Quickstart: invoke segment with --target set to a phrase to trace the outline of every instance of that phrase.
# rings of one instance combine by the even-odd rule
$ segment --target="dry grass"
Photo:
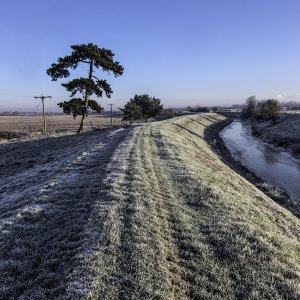
[[[0,116],[0,132],[25,134],[24,135],[40,133],[42,132],[43,124],[43,117],[40,115],[31,116],[29,115],[25,116]],[[46,115],[47,132],[51,134],[52,133],[67,132],[65,131],[75,132],[79,127],[80,121],[80,117],[78,117],[74,120],[72,116],[68,115]],[[85,129],[97,128],[105,128],[111,126],[111,121],[110,117],[95,115],[90,115],[85,121]],[[113,125],[116,126],[127,124],[128,122],[123,121],[121,117],[113,117]]]
[[[13,225],[6,223],[6,231],[1,233],[2,238],[8,238],[9,242],[2,246],[0,260],[8,278],[2,286],[2,294],[8,297],[77,299],[300,299],[300,221],[289,212],[275,203],[261,192],[222,163],[204,140],[204,129],[224,118],[214,113],[197,116],[183,117],[136,127],[132,130],[126,129],[129,136],[124,140],[124,133],[105,146],[97,147],[97,137],[93,137],[94,144],[86,159],[78,161],[80,168],[72,167],[72,181],[63,187],[63,178],[68,178],[69,171],[65,170],[64,177],[58,181],[58,187],[50,188],[44,201],[48,204],[53,221],[47,221],[47,205],[44,214],[40,213],[36,206],[31,206],[29,218],[23,208],[21,213],[22,219],[16,219]],[[22,202],[33,203],[38,198],[23,194]],[[20,281],[26,269],[34,271],[26,274],[27,286],[20,286]],[[34,249],[28,262],[24,250]],[[35,229],[28,240],[29,228]],[[62,228],[59,221],[63,217]],[[26,233],[22,239],[21,232]]]

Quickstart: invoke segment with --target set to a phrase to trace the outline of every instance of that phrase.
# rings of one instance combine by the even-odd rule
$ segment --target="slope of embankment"
[[[300,299],[300,221],[288,211],[279,206],[248,182],[223,164],[204,139],[204,132],[210,126],[225,119],[217,114],[204,114],[171,119],[99,135],[92,134],[90,148],[83,148],[69,157],[70,161],[64,161],[59,175],[59,160],[54,161],[58,173],[46,178],[42,189],[32,187],[42,183],[42,176],[37,182],[31,181],[30,190],[19,182],[11,193],[12,206],[9,201],[9,186],[5,189],[7,198],[0,216],[2,220],[11,217],[1,224],[0,273],[0,291],[4,298],[59,299]],[[17,174],[10,174],[10,183],[20,179]],[[15,194],[18,190],[24,190],[19,200]]]
[[[242,178],[236,175],[213,154],[204,139],[204,129],[223,118],[214,114],[209,115],[181,117],[136,128],[120,149],[114,155],[108,170],[107,186],[110,205],[103,230],[103,242],[93,260],[87,259],[80,273],[76,273],[75,282],[80,278],[89,288],[91,297],[105,299],[265,299],[296,299],[299,295],[299,284],[300,258],[299,253],[300,223],[292,214],[280,207]],[[89,277],[85,277],[87,265],[94,271],[96,275],[91,282]],[[77,285],[71,284],[69,291],[78,295]]]
[[[282,147],[286,149],[292,153],[296,157],[300,157],[300,114],[286,114],[281,115],[274,125],[271,121],[259,122],[254,122],[252,126],[253,133],[261,138],[266,142],[274,144],[276,146]]]

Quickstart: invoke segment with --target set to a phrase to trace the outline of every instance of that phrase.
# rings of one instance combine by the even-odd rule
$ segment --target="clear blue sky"
[[[300,0],[294,0],[159,0],[111,0],[107,1],[95,0],[11,0],[1,2],[0,21],[0,111],[19,109],[35,110],[38,102],[31,97],[40,93],[52,95],[53,99],[47,102],[48,110],[56,109],[56,103],[68,99],[68,94],[60,84],[62,81],[53,82],[46,74],[47,68],[61,56],[70,54],[70,45],[91,42],[103,47],[111,49],[125,70],[122,77],[106,76],[114,92],[110,100],[104,96],[99,102],[106,108],[108,103],[115,103],[119,107],[136,94],[146,93],[161,99],[165,106],[218,105],[241,103],[250,95],[255,95],[259,98],[277,97],[282,100],[300,100]]]

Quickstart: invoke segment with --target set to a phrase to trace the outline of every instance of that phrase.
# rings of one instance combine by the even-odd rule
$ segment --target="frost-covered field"
[[[277,146],[286,148],[288,150],[296,157],[300,157],[300,113],[289,113],[281,115],[274,125],[270,121],[253,123],[252,127],[255,134],[262,138],[266,142],[271,143]]]
[[[31,299],[298,299],[300,295],[300,221],[289,212],[279,206],[249,183],[224,165],[203,139],[208,127],[224,118],[216,114],[202,114],[124,128],[91,132],[78,136],[69,136],[0,145],[0,298]]]
[[[91,210],[100,197],[104,208],[105,202],[103,182],[106,172],[106,166],[112,154],[118,146],[127,136],[132,129],[119,129],[101,132],[92,132],[78,136],[70,136],[6,144],[0,146],[0,234],[0,298],[17,297],[40,299],[44,297],[53,297],[64,294],[71,272],[78,263],[77,256],[85,255],[88,241],[84,231],[86,225],[91,217]]]
[[[9,139],[16,137],[31,138],[41,136],[43,127],[43,117],[40,115],[0,115],[0,143],[2,139]],[[74,120],[72,116],[68,115],[60,115],[50,114],[46,116],[47,132],[51,135],[67,133],[72,133],[76,132],[79,127],[80,121],[80,117],[78,117]],[[85,120],[84,127],[88,130],[94,128],[106,128],[111,126],[111,120],[109,116],[99,115],[91,115]],[[112,122],[113,126],[117,126],[127,124],[128,122],[123,121],[121,116],[114,116]]]

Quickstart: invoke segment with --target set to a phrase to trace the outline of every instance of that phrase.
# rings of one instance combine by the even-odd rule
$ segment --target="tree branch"
[[[92,78],[94,78],[99,81],[101,80],[95,76],[92,76]]]

